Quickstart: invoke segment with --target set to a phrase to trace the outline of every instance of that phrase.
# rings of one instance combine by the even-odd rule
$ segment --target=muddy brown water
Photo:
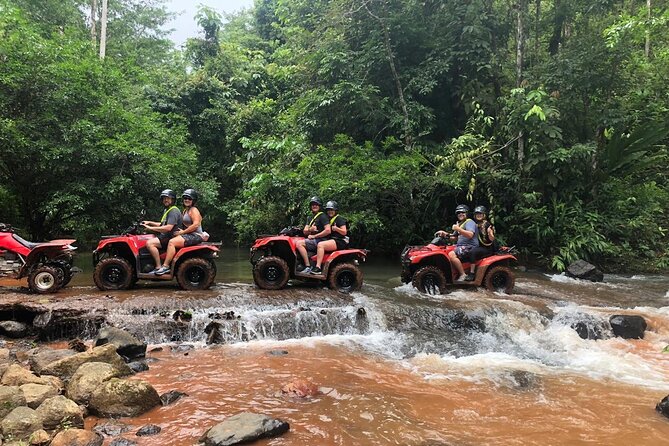
[[[398,263],[378,260],[363,266],[366,282],[361,292],[346,296],[316,287],[298,285],[273,293],[253,288],[245,251],[227,250],[219,263],[217,285],[210,291],[191,293],[177,290],[174,283],[148,284],[126,292],[99,292],[92,285],[89,266],[74,280],[72,286],[53,297],[27,295],[14,285],[0,290],[0,300],[41,299],[46,305],[77,306],[105,312],[108,322],[127,329],[163,351],[150,352],[150,370],[135,377],[152,383],[160,393],[177,389],[189,396],[136,418],[122,420],[136,428],[149,423],[161,425],[162,433],[151,437],[136,437],[133,430],[123,435],[142,445],[194,445],[206,429],[240,410],[265,413],[290,422],[291,430],[281,437],[257,443],[271,445],[633,445],[669,445],[669,421],[653,409],[669,391],[669,354],[661,352],[669,343],[669,277],[659,275],[607,276],[602,284],[582,283],[557,274],[520,273],[512,296],[465,289],[434,297],[423,295],[400,283]],[[612,337],[607,320],[613,314],[641,314],[649,324],[644,340],[628,340]],[[320,388],[320,396],[300,400],[280,393],[282,386],[296,379],[310,380]],[[603,340],[582,340],[570,325],[583,320],[601,327]],[[207,345],[204,328],[213,322],[219,325],[221,344]],[[193,314],[192,321],[176,321],[170,316],[179,308]],[[86,423],[91,427],[97,420],[91,416]]]

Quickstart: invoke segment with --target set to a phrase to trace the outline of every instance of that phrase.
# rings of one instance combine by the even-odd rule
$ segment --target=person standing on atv
[[[474,220],[477,226],[477,236],[479,245],[471,249],[469,253],[470,271],[465,280],[468,281],[473,281],[475,277],[476,262],[493,254],[495,250],[495,233],[494,226],[486,219],[487,209],[483,206],[480,205],[475,207],[474,212]]]
[[[183,228],[174,232],[174,237],[169,240],[167,247],[166,256],[162,265],[159,269],[155,271],[155,275],[163,275],[170,272],[170,265],[176,253],[177,249],[184,247],[193,246],[209,239],[209,234],[203,231],[201,223],[202,221],[202,216],[196,205],[198,194],[196,190],[189,188],[184,191],[182,195],[182,200],[184,205],[184,209],[182,214]]]
[[[326,252],[347,249],[349,244],[349,239],[347,227],[348,223],[346,219],[338,214],[338,205],[336,201],[331,200],[326,203],[325,210],[328,217],[331,230],[330,239],[322,241],[317,244],[317,259],[316,266],[311,269],[310,273],[316,275],[322,274],[321,265]]]
[[[310,206],[312,214],[302,231],[306,238],[297,242],[296,247],[304,263],[303,269],[298,265],[298,271],[305,273],[310,273],[311,269],[309,259],[308,251],[317,252],[318,243],[327,239],[331,232],[329,220],[322,210],[322,202],[318,196],[313,196],[310,200]]]
[[[456,244],[456,248],[448,253],[451,264],[455,267],[458,273],[458,277],[457,282],[464,282],[467,278],[461,261],[469,260],[469,254],[471,250],[479,245],[478,236],[477,237],[478,228],[476,224],[472,219],[468,218],[469,208],[468,206],[461,204],[456,207],[455,212],[458,221],[452,226],[453,234],[458,236]],[[444,231],[438,231],[437,235],[443,237],[449,235]]]
[[[156,238],[148,240],[146,246],[154,261],[155,269],[151,272],[154,273],[160,269],[161,262],[160,261],[159,248],[166,248],[171,238],[174,237],[174,233],[182,226],[182,216],[180,210],[175,206],[176,198],[176,193],[170,189],[166,189],[161,192],[160,196],[165,209],[160,222],[150,221],[141,221],[143,227],[150,231],[158,234]]]

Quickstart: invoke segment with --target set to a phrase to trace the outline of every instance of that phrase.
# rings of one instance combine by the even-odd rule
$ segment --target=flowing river
[[[669,445],[669,421],[654,410],[656,404],[669,393],[669,353],[661,352],[669,343],[669,277],[655,275],[605,276],[605,283],[590,283],[536,272],[518,273],[515,291],[510,295],[460,290],[436,297],[421,294],[399,281],[399,261],[373,259],[363,267],[366,280],[362,290],[349,296],[300,284],[273,293],[254,288],[246,251],[223,250],[215,288],[204,292],[177,291],[176,284],[148,284],[127,292],[99,292],[92,285],[89,265],[61,295],[108,308],[108,322],[134,333],[162,351],[149,352],[150,370],[136,376],[153,384],[160,394],[174,389],[189,394],[177,402],[125,421],[137,427],[151,422],[163,428],[158,437],[132,437],[140,445],[194,445],[207,428],[242,410],[264,413],[290,422],[290,432],[280,437],[256,443],[270,445],[577,445]],[[643,340],[626,340],[612,336],[608,317],[618,314],[641,315],[649,324]],[[322,392],[316,397],[300,399],[281,393],[281,388],[297,378],[313,382]],[[175,321],[172,315],[178,308],[192,313],[191,321]],[[578,326],[602,339],[582,339],[573,327]]]

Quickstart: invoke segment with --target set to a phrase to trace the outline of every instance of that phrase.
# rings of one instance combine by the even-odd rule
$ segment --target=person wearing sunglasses
[[[184,247],[196,245],[209,239],[209,234],[202,229],[202,216],[196,205],[198,194],[195,189],[190,188],[183,191],[182,198],[184,209],[182,214],[183,228],[176,231],[173,238],[168,241],[166,256],[162,265],[159,269],[155,271],[155,275],[163,275],[170,272],[170,265],[176,253],[177,249]]]
[[[151,272],[155,273],[159,270],[160,260],[159,249],[165,249],[174,236],[176,232],[182,225],[182,216],[179,210],[175,205],[176,201],[176,193],[170,189],[166,189],[161,192],[160,198],[165,209],[160,221],[142,221],[141,223],[144,228],[149,231],[157,234],[157,237],[148,240],[146,247],[154,261],[155,269]]]
[[[478,233],[478,228],[476,224],[472,219],[468,218],[469,207],[463,204],[456,206],[455,213],[458,221],[452,226],[453,234],[457,236],[456,248],[448,253],[451,263],[456,269],[458,273],[458,278],[455,282],[465,282],[468,277],[463,268],[462,261],[469,261],[469,254],[472,249],[479,246]],[[443,237],[447,236],[446,231],[438,231],[437,235]]]

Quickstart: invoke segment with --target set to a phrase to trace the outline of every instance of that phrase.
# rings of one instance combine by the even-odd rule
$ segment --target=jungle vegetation
[[[103,35],[102,0],[0,0],[0,221],[11,223],[32,238],[46,238],[69,233],[88,241],[124,227],[144,208],[158,215],[160,189],[194,187],[200,191],[206,229],[226,243],[246,244],[258,233],[276,232],[285,225],[304,223],[310,195],[337,200],[351,222],[355,243],[379,252],[397,253],[405,243],[418,243],[453,223],[456,203],[488,205],[501,240],[547,267],[559,270],[580,257],[611,270],[668,269],[669,163],[666,144],[669,139],[669,0],[255,0],[255,7],[227,17],[202,7],[196,19],[203,32],[178,49],[167,39],[165,25],[171,17],[161,0],[109,0]]]

